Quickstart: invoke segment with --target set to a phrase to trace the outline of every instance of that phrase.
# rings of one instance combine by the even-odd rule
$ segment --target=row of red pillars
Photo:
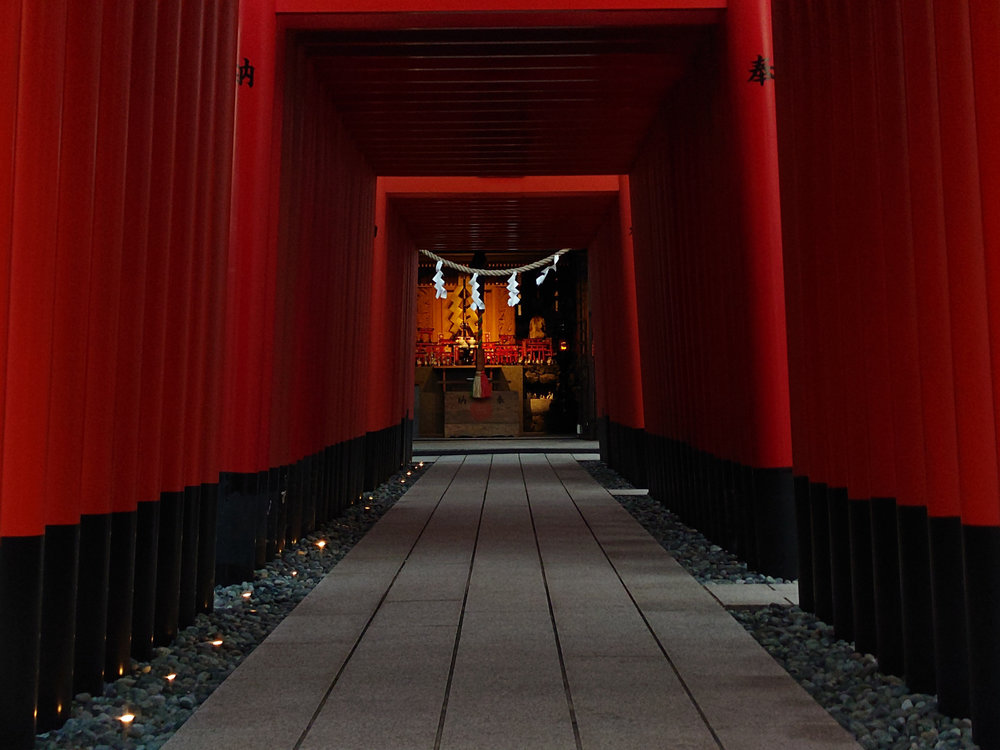
[[[212,605],[216,572],[236,580],[332,515],[399,465],[406,449],[413,394],[397,385],[412,357],[411,314],[417,261],[403,234],[375,243],[377,180],[338,123],[305,59],[297,59],[293,88],[284,92],[285,61],[273,2],[182,0],[136,3],[125,0],[25,0],[0,6],[0,373],[0,746],[33,747],[35,732],[62,724],[76,692],[100,693],[104,681],[116,678]]]
[[[997,429],[1000,403],[1000,265],[995,261],[1000,241],[1000,153],[993,133],[1000,118],[1000,73],[995,54],[1000,36],[1000,7],[978,0],[856,1],[775,2],[776,47],[785,71],[778,93],[795,461],[807,551],[803,559],[806,602],[862,650],[875,652],[883,670],[903,674],[912,689],[936,693],[945,713],[972,716],[974,737],[982,748],[1000,747],[1000,655],[995,636],[1000,623],[1000,494]]]

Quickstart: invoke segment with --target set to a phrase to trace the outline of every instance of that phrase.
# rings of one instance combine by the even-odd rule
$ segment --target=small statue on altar
[[[539,315],[534,315],[529,321],[529,338],[531,339],[546,338],[545,324],[545,320],[543,316]]]

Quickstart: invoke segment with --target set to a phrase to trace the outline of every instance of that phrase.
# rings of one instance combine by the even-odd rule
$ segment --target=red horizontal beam
[[[382,177],[379,182],[387,195],[420,194],[434,193],[439,194],[479,194],[501,193],[512,197],[520,195],[553,195],[586,192],[618,192],[618,175],[572,175],[568,176],[534,176],[510,178],[468,177],[455,176],[435,177]]]
[[[644,11],[726,9],[728,0],[606,0],[601,4],[591,0],[328,0],[276,0],[276,13],[364,13],[469,12],[550,11]]]
[[[456,28],[520,27],[541,26],[581,27],[688,26],[710,25],[721,22],[725,9],[724,5],[684,10],[664,9],[642,10],[528,10],[520,9],[503,12],[476,10],[389,12],[373,9],[332,11],[279,10],[277,20],[280,29],[365,29]],[[293,3],[278,3],[291,8]]]

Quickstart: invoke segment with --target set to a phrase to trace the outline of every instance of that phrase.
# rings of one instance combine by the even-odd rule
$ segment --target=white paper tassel
[[[443,264],[442,261],[437,261],[436,266],[436,271],[433,277],[435,288],[435,299],[447,299],[447,292],[444,286],[444,279],[442,269]]]
[[[471,308],[475,310],[485,310],[485,305],[481,297],[478,277],[478,273],[472,275],[471,280]]]
[[[540,273],[536,279],[536,284],[539,286],[544,282],[549,272],[555,270],[560,256],[556,254],[553,258],[552,265],[547,267]]]
[[[511,274],[507,284],[508,293],[508,307],[516,307],[520,302],[520,297],[518,287],[517,276],[516,272]]]

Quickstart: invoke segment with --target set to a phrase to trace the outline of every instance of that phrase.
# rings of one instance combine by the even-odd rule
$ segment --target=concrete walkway
[[[707,590],[696,582],[568,455],[443,456],[166,744],[167,750],[505,748],[554,750],[559,748],[780,749],[857,748],[856,744],[756,643]]]

